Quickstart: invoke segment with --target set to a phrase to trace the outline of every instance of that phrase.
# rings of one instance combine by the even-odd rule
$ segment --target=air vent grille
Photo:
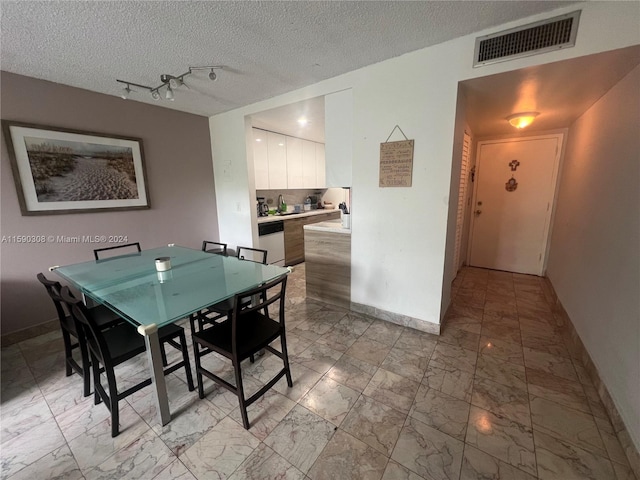
[[[568,47],[574,47],[580,11],[572,13],[505,31],[477,38],[476,42],[474,67],[525,56],[537,54]]]

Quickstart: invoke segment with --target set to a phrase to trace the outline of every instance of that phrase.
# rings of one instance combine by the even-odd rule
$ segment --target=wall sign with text
[[[412,187],[412,181],[414,140],[403,140],[405,141],[385,142],[380,144],[380,164],[379,187]]]

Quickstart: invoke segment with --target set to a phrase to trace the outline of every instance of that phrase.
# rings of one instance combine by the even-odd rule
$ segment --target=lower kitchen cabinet
[[[304,225],[340,218],[340,210],[335,210],[330,213],[299,218],[289,218],[284,221],[285,264],[289,266],[304,262],[305,258],[304,243]]]

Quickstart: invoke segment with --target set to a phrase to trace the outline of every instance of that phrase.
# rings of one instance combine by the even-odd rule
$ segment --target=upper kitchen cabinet
[[[302,159],[303,181],[302,188],[314,188],[318,187],[317,183],[316,166],[316,143],[306,140],[302,140]]]
[[[269,172],[267,146],[267,132],[255,129],[253,129],[253,153],[255,177],[255,186],[257,190],[269,189]]]
[[[326,187],[352,187],[353,122],[353,103],[352,90],[348,89],[325,96],[325,123]]]
[[[316,155],[316,183],[318,184],[318,188],[326,187],[326,176],[325,153],[325,144],[316,143],[315,147]]]
[[[295,137],[286,137],[287,172],[288,186],[290,188],[302,188],[303,182],[303,177],[302,146],[303,140]]]
[[[254,161],[256,190],[278,189],[306,189],[325,188],[324,145],[320,143],[253,128],[254,142]]]
[[[268,167],[269,167],[268,176],[269,189],[284,189],[288,188],[287,175],[287,156],[286,151],[285,136],[271,132],[267,132],[267,145]]]

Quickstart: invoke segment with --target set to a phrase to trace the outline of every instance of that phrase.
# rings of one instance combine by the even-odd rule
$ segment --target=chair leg
[[[164,343],[161,343],[160,348],[161,346],[161,355],[163,367],[165,367],[169,364],[168,363],[166,355],[165,347]]]
[[[108,386],[109,390],[109,399],[112,422],[112,431],[111,436],[114,437],[118,436],[119,432],[119,416],[118,399],[118,395],[115,377],[112,370],[110,371],[105,365],[105,373],[107,377]]]
[[[183,357],[184,367],[188,385],[188,390],[192,391],[195,389],[193,381],[191,367],[188,353],[186,337],[183,329],[180,333],[180,344]]]
[[[81,354],[81,358],[82,366],[81,364],[83,379],[83,393],[84,397],[90,396],[91,378],[91,363],[89,354],[85,339],[80,339],[79,337],[78,341]]]
[[[72,359],[72,354],[71,339],[69,334],[66,330],[62,329],[62,333],[65,353],[65,357],[66,375],[67,377],[72,375],[73,371],[69,360]]]
[[[246,402],[245,402],[243,385],[242,378],[242,373],[240,363],[237,358],[233,359],[236,381],[236,389],[239,402],[239,406],[243,422],[244,428],[248,430],[250,427],[247,412]]]
[[[98,361],[92,353],[91,358],[91,362],[93,374],[94,384],[94,404],[97,405],[101,402],[101,398],[99,393],[98,384],[99,386],[101,381],[100,374],[100,367]]]
[[[196,377],[198,390],[198,394],[200,399],[204,399],[203,377],[201,371],[201,365],[199,348],[199,344],[195,341],[193,343],[196,368]]]
[[[285,366],[286,371],[285,372],[288,386],[292,388],[293,384],[290,369],[288,357],[288,353],[286,343],[286,336],[284,331],[282,331],[281,336],[281,345],[283,357],[283,361]]]

